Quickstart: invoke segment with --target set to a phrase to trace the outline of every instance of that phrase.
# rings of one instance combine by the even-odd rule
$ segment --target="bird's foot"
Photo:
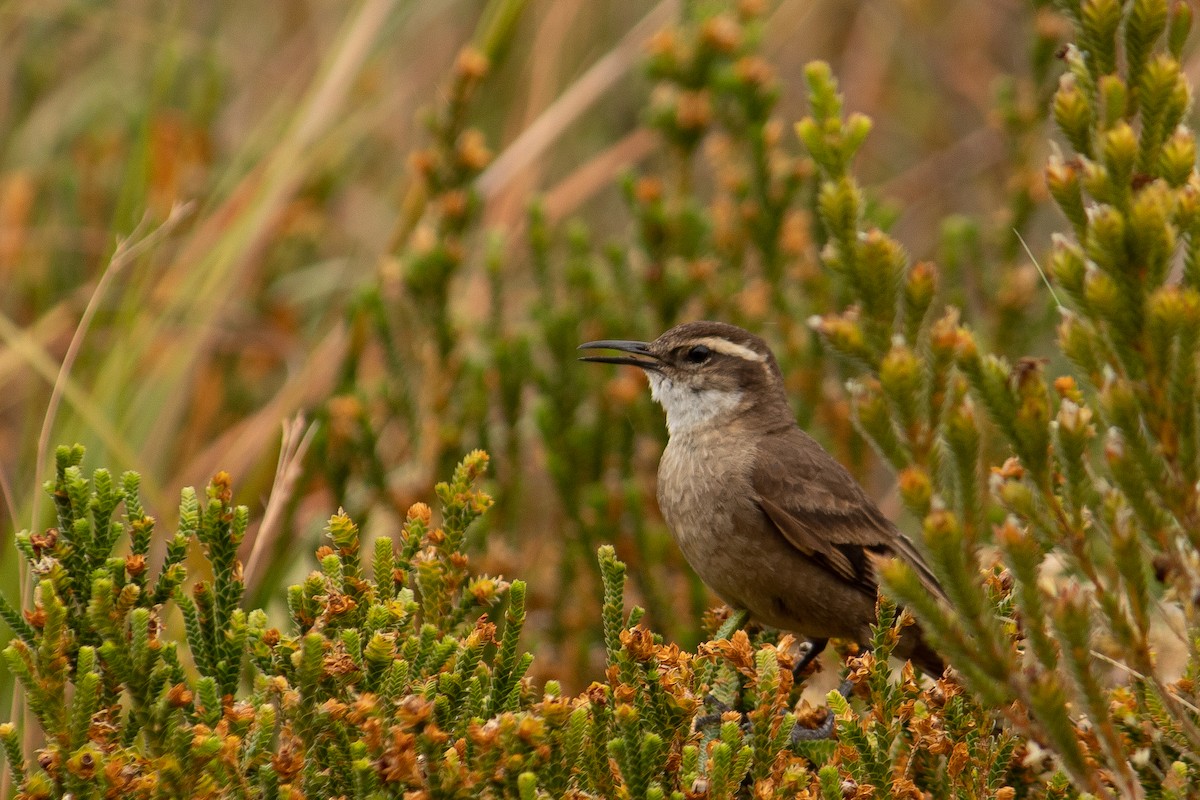
[[[694,729],[699,730],[712,726],[719,726],[722,722],[725,714],[735,710],[740,716],[740,727],[744,730],[748,730],[750,723],[747,713],[731,707],[711,694],[706,694],[703,700],[704,705],[708,712],[697,717],[694,722]]]
[[[712,693],[704,697],[704,705],[708,712],[696,718],[694,725],[696,730],[720,724],[724,715],[731,711],[737,711],[740,715],[740,727],[744,730],[749,730],[750,722],[747,713],[733,708],[718,699]],[[826,713],[822,722],[815,727],[808,727],[797,721],[790,736],[792,744],[802,741],[814,741],[832,738],[835,722],[834,714],[826,708]],[[806,670],[820,655],[825,649],[829,639],[821,638],[812,638],[801,644],[800,658],[792,670],[795,681],[800,682]],[[851,695],[854,686],[850,680],[844,680],[838,688],[839,693],[848,700]]]
[[[835,722],[834,713],[826,707],[826,713],[822,722],[817,726],[812,728],[806,727],[797,722],[792,731],[790,738],[793,745],[802,741],[815,741],[832,738]],[[853,690],[853,683],[849,680],[843,680],[837,691],[848,700]]]
[[[694,729],[699,730],[721,724],[725,714],[735,710],[740,716],[740,726],[744,732],[749,730],[751,723],[747,712],[734,709],[711,694],[707,694],[703,701],[708,713],[698,716],[694,723]],[[792,744],[804,741],[817,741],[832,738],[835,725],[835,717],[831,710],[826,707],[824,719],[815,727],[808,727],[799,722],[795,723],[789,738]],[[847,679],[840,684],[837,691],[848,700],[853,692],[853,682]]]

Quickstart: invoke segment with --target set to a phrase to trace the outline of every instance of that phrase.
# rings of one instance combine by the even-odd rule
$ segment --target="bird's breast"
[[[658,497],[663,514],[673,531],[691,529],[703,521],[709,521],[714,515],[722,517],[733,513],[735,507],[753,504],[753,494],[750,477],[754,454],[752,448],[720,440],[727,438],[714,434],[700,434],[686,437],[672,437],[663,453],[658,473]]]
[[[753,445],[715,433],[706,437],[671,437],[660,463],[657,497],[665,520],[684,557],[705,584],[731,606],[748,610],[759,622],[817,637],[844,636],[861,639],[874,617],[874,600],[847,587],[844,581],[795,548],[774,528],[762,509],[751,479],[758,454]]]
[[[760,513],[750,481],[754,452],[751,448],[731,443],[714,434],[684,437],[672,437],[660,462],[657,492],[661,512],[683,555],[702,580],[729,602],[737,603],[736,586],[726,586],[729,568],[735,565],[740,547],[736,534],[741,520]]]

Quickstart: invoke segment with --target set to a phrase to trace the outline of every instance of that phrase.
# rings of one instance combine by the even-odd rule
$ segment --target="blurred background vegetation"
[[[814,218],[815,174],[791,128],[806,111],[803,64],[824,58],[839,78],[848,108],[875,121],[854,168],[869,197],[869,218],[907,246],[913,261],[938,260],[942,302],[957,304],[987,349],[1010,355],[1053,355],[1054,305],[1020,239],[1041,255],[1062,216],[1048,204],[1042,171],[1054,135],[1045,113],[1061,67],[1054,58],[1068,27],[1043,3],[790,0],[733,3],[570,0],[426,0],[422,2],[9,2],[0,7],[0,468],[0,593],[20,593],[12,532],[52,524],[50,503],[35,500],[55,442],[85,443],[90,463],[140,471],[147,510],[170,531],[181,485],[203,485],[217,468],[233,473],[254,519],[243,551],[250,603],[282,603],[284,587],[305,572],[325,519],[341,505],[371,533],[398,531],[406,509],[472,447],[492,452],[497,507],[476,535],[482,571],[529,581],[527,647],[537,654],[533,673],[579,690],[603,670],[596,546],[611,542],[630,569],[630,591],[657,629],[691,647],[710,599],[676,553],[654,506],[654,472],[666,431],[638,373],[576,365],[576,344],[601,337],[651,338],[677,321],[710,316],[761,331],[779,353],[801,421],[851,467],[897,517],[894,481],[854,431],[842,373],[806,321],[846,305],[817,260],[826,235]]]

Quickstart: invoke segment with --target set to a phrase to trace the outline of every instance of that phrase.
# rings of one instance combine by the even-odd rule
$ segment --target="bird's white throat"
[[[743,397],[742,392],[713,389],[694,389],[671,380],[659,373],[648,371],[652,398],[664,408],[669,435],[676,436],[710,424],[737,408]]]

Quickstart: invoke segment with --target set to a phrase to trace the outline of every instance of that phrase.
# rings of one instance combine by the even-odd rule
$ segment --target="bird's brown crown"
[[[708,388],[739,389],[762,391],[779,384],[782,391],[782,375],[775,357],[762,338],[734,325],[711,321],[696,321],[682,324],[670,329],[648,345],[648,353],[659,362],[663,371],[672,373],[677,379],[685,375],[694,375],[697,379],[687,381],[698,386],[702,384]]]

